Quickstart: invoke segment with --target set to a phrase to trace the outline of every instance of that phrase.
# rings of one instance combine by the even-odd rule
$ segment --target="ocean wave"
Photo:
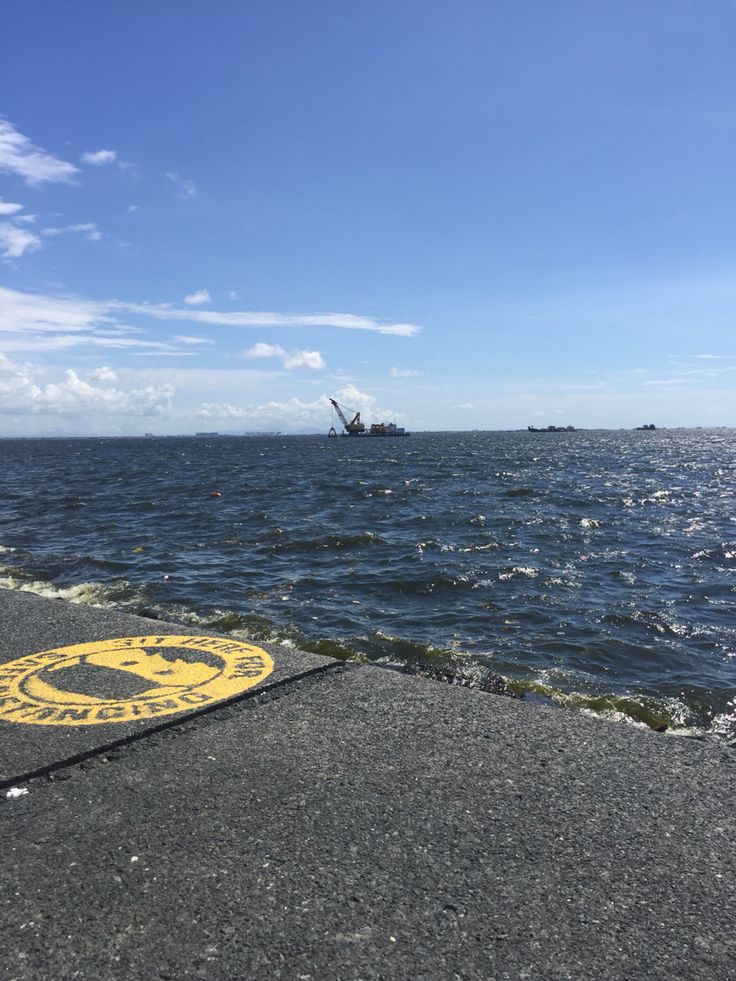
[[[592,528],[596,528],[600,527],[602,522],[600,520],[592,518],[584,517],[579,522],[580,526],[586,529]]]
[[[704,731],[690,708],[683,701],[673,698],[658,698],[635,694],[588,694],[551,685],[540,679],[519,681],[507,678],[510,689],[520,695],[534,695],[541,696],[557,706],[611,721],[623,722],[642,728],[679,734],[695,735]]]
[[[451,552],[455,550],[455,546],[450,544],[430,539],[430,540],[415,543],[415,548],[421,553],[428,550],[437,550],[441,552]]]
[[[519,577],[534,578],[538,576],[539,570],[533,567],[527,566],[515,566],[508,570],[498,573],[498,579],[503,581],[506,580],[510,580]]]
[[[510,489],[504,492],[504,496],[507,498],[523,498],[535,496],[538,492],[535,488],[527,486],[518,487]]]
[[[0,516],[0,574],[6,587],[127,610],[267,641],[359,660],[403,656],[394,650],[406,642],[409,656],[430,663],[455,656],[459,641],[470,659],[516,679],[534,677],[551,665],[562,669],[551,688],[613,698],[629,691],[682,699],[705,728],[713,717],[728,729],[727,699],[736,689],[736,647],[732,625],[736,608],[736,492],[730,479],[732,435],[717,445],[706,432],[672,433],[660,442],[614,433],[580,433],[569,439],[534,441],[534,460],[526,433],[425,434],[407,442],[343,441],[338,445],[317,439],[166,441],[164,466],[161,441],[94,441],[3,444],[0,496],[7,506]],[[589,710],[611,718],[631,707],[595,704]],[[217,485],[227,499],[214,506],[209,494]],[[588,666],[593,676],[582,681],[574,672]]]
[[[60,586],[51,582],[7,574],[8,570],[0,567],[0,587],[28,592],[44,597],[101,608],[117,608],[193,627],[216,630],[251,643],[268,643],[359,663],[433,665],[448,667],[462,663],[469,678],[478,668],[478,662],[455,645],[446,647],[379,629],[367,635],[346,638],[309,635],[291,625],[281,625],[255,612],[245,613],[219,609],[203,612],[178,604],[146,604],[145,594],[124,581],[110,583],[86,582],[70,586]],[[706,731],[730,741],[736,740],[736,700],[708,726],[681,700],[630,694],[590,694],[560,686],[565,671],[547,672],[535,679],[518,679],[507,673],[497,675],[516,696],[535,700],[542,699],[557,707],[577,711],[600,718],[681,735],[697,735]],[[524,575],[533,570],[519,568],[517,572]],[[551,674],[558,675],[556,683],[551,683]]]
[[[383,539],[377,534],[369,532],[341,535],[333,534],[318,538],[311,538],[305,539],[294,537],[290,537],[271,545],[261,546],[261,550],[276,553],[290,552],[339,551],[358,549],[364,546],[371,546],[383,543]]]
[[[123,581],[114,583],[94,582],[84,582],[69,586],[60,586],[52,582],[30,578],[28,575],[18,574],[16,570],[0,569],[0,588],[32,593],[47,598],[65,600],[69,602],[103,608],[117,607],[123,605],[127,607],[143,602],[143,595],[132,588],[129,582]]]

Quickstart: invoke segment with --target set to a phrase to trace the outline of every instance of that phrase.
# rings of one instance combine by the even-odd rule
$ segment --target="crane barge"
[[[373,423],[367,431],[365,424],[361,420],[359,411],[355,412],[342,406],[334,399],[329,399],[343,426],[344,432],[340,434],[354,437],[369,436],[404,436],[409,435],[403,427],[397,427],[395,423]],[[338,435],[333,424],[327,435],[334,438]],[[349,422],[343,407],[353,417]]]

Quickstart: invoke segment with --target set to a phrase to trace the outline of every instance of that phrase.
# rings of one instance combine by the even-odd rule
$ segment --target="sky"
[[[178,0],[53,3],[26,0],[4,6],[0,64],[0,435],[120,435],[255,431],[326,432],[332,422],[329,396],[362,413],[365,422],[395,421],[411,430],[513,429],[554,424],[591,428],[736,425],[736,2],[732,0],[554,0]]]

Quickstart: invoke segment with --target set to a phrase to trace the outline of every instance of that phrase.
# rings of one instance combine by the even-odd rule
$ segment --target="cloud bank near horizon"
[[[218,427],[236,424],[241,428],[301,431],[326,429],[331,410],[328,394],[323,393],[310,400],[295,396],[279,399],[252,398],[245,402],[193,400],[193,389],[180,392],[175,381],[186,381],[182,372],[172,378],[151,378],[148,372],[118,372],[104,364],[85,372],[70,369],[51,375],[41,367],[13,361],[0,351],[0,418],[3,430],[32,435],[55,431],[80,435],[113,435],[148,430],[153,426],[163,432],[192,430],[199,427],[203,420]],[[348,383],[333,393],[342,401],[374,414],[395,415],[391,409],[377,408],[376,398]],[[233,395],[237,386],[236,372],[220,372],[222,395]],[[177,393],[185,399],[176,405]]]

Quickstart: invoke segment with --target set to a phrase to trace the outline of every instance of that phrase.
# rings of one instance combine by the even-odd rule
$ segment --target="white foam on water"
[[[508,580],[520,576],[524,576],[528,578],[534,578],[539,575],[539,570],[535,568],[527,566],[515,566],[508,572],[499,573],[498,580]]]
[[[130,588],[127,582],[110,585],[99,582],[86,582],[67,587],[59,587],[50,582],[41,580],[25,580],[11,575],[0,578],[0,588],[32,593],[45,598],[60,599],[73,603],[98,607],[109,607],[120,605],[120,589]]]
[[[684,534],[691,534],[702,531],[707,527],[707,523],[700,519],[692,519],[688,526],[682,529]]]
[[[710,732],[725,739],[735,740],[736,736],[736,698],[730,702],[726,711],[714,717],[711,724]]]
[[[644,722],[634,718],[619,710],[609,709],[598,710],[586,707],[578,709],[580,714],[599,719],[627,724],[637,729],[650,731],[650,727]]]

